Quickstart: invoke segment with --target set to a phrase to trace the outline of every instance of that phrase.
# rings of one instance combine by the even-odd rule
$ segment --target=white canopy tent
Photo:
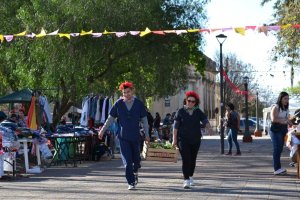
[[[270,126],[269,127],[270,123],[270,114],[272,106],[268,107],[263,109],[263,124],[264,130],[263,130],[265,133],[266,127],[269,128]],[[293,104],[289,104],[289,113],[292,117],[294,113],[298,108],[299,110],[300,106],[300,105],[296,106],[298,105]],[[268,129],[267,131],[269,131]]]

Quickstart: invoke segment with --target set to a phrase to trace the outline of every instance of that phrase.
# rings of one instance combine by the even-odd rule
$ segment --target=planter
[[[145,160],[159,161],[164,162],[177,162],[178,158],[178,149],[169,149],[155,148],[151,148],[146,144],[144,144],[143,150],[142,154]]]
[[[262,137],[262,131],[255,131],[254,133],[255,137]]]

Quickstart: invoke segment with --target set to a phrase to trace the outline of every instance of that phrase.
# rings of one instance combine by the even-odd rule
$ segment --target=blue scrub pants
[[[134,185],[135,181],[134,173],[136,173],[141,166],[140,164],[141,160],[140,153],[140,141],[130,141],[122,139],[120,139],[120,148],[122,160],[125,167],[125,174],[128,184],[133,185]]]

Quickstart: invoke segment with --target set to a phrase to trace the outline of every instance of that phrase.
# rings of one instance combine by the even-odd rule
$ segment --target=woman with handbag
[[[282,168],[281,167],[281,163],[280,159],[284,144],[284,139],[288,131],[288,125],[292,125],[291,121],[288,119],[289,115],[289,97],[288,93],[284,92],[281,92],[277,100],[276,105],[272,106],[271,113],[271,121],[270,134],[272,142],[273,148],[273,159],[274,175],[282,175],[287,173],[286,169]]]

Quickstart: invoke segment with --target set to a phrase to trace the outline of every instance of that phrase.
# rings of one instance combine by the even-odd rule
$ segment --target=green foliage
[[[293,87],[290,87],[285,89],[290,95],[291,96],[295,97],[299,99],[300,97],[300,82],[297,83],[299,84]]]
[[[278,43],[275,48],[274,55],[275,61],[279,57],[289,58],[287,64],[291,66],[299,66],[300,62],[300,33],[299,28],[288,27],[290,28],[282,28],[280,32],[279,31],[277,35],[278,39]],[[286,0],[284,1],[280,0],[276,0],[273,7],[274,9],[274,17],[276,21],[276,24],[281,25],[288,25],[288,24],[292,25],[299,24],[300,18],[300,4],[298,0]],[[262,5],[265,3],[271,1],[269,0],[262,1]]]
[[[170,34],[164,36],[152,35],[141,37],[128,35],[122,38],[118,38],[113,35],[104,35],[100,38],[93,38],[89,36],[76,37],[69,39],[50,36],[32,39],[19,37],[10,43],[2,43],[0,47],[0,75],[3,79],[0,86],[4,88],[15,90],[23,88],[41,89],[51,100],[60,102],[60,108],[59,113],[54,113],[54,123],[58,121],[63,113],[72,105],[79,104],[84,96],[92,92],[110,95],[116,91],[121,81],[128,80],[133,81],[136,87],[137,94],[143,99],[156,96],[160,97],[173,94],[178,88],[183,86],[187,80],[187,64],[194,64],[200,72],[204,70],[203,56],[199,50],[202,40],[201,35],[197,33],[180,35]],[[48,33],[59,29],[59,33],[71,33],[94,30],[94,32],[143,30],[147,27],[153,30],[200,28],[202,22],[206,20],[203,8],[207,1],[193,1],[153,0],[149,1],[135,0],[67,0],[63,1],[57,0],[39,1],[41,0],[20,1],[3,0],[0,9],[0,15],[2,22],[0,29],[1,34],[19,33],[23,31],[39,33],[43,27]]]

